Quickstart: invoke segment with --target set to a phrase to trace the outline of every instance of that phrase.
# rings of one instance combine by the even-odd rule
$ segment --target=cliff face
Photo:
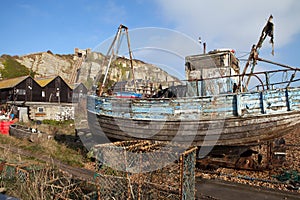
[[[17,58],[17,61],[31,70],[36,73],[36,77],[50,76],[55,75],[59,75],[66,80],[68,80],[68,77],[71,72],[73,64],[72,55],[55,55],[50,52],[43,52],[39,53],[31,54]]]
[[[35,53],[22,56],[14,56],[13,58],[22,65],[26,66],[29,70],[35,74],[35,77],[41,77],[59,75],[68,82],[71,82],[71,75],[76,71],[76,66],[81,65],[77,82],[81,82],[87,85],[87,86],[91,86],[100,71],[104,75],[107,63],[103,64],[104,57],[102,54],[94,52],[88,52],[83,62],[79,62],[79,55],[75,53],[76,54],[62,55],[54,54],[49,51],[47,52]],[[153,65],[142,62],[143,61],[134,60],[133,62],[135,79],[149,80],[149,81],[153,82],[178,81],[178,79],[168,74],[168,73]],[[127,80],[132,77],[131,73],[130,62],[128,59],[118,57],[112,64],[109,73],[108,79],[112,81],[118,81]],[[5,62],[5,59],[0,59],[0,68],[3,68],[3,62]]]

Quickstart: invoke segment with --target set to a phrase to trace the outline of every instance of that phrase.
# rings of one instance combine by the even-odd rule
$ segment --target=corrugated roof
[[[30,76],[21,76],[23,77],[18,77],[4,80],[0,81],[0,89],[12,88],[14,87],[23,81]]]
[[[51,77],[47,78],[40,78],[34,80],[42,87],[44,87],[56,78],[57,77]]]

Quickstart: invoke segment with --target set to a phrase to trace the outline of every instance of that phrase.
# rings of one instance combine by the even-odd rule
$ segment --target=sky
[[[252,45],[257,43],[260,33],[271,13],[274,17],[275,31],[275,55],[271,56],[271,45],[266,41],[260,52],[261,57],[300,68],[299,56],[300,38],[300,0],[250,0],[241,1],[233,0],[183,0],[132,0],[128,1],[120,0],[35,0],[28,1],[23,0],[1,2],[0,21],[0,54],[21,55],[50,50],[56,54],[73,54],[75,46],[82,49],[90,48],[105,53],[120,24],[126,25],[129,29],[130,40],[135,58],[163,66],[174,74],[182,74],[182,69],[174,67],[172,61],[184,65],[184,57],[188,55],[202,53],[202,45],[204,41],[207,45],[207,51],[222,48],[234,49],[239,59],[246,59]],[[202,44],[198,43],[201,36]],[[125,49],[119,52],[124,53]]]

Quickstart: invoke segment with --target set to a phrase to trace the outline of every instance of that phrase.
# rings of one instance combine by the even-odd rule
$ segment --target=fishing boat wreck
[[[273,25],[270,17],[257,44],[252,47],[249,57],[243,70],[239,66],[240,62],[232,49],[220,49],[197,55],[186,56],[185,70],[187,79],[179,92],[176,86],[159,91],[160,95],[147,98],[140,95],[129,95],[125,98],[120,98],[120,94],[106,96],[102,95],[103,87],[97,95],[96,89],[93,94],[88,96],[87,105],[89,126],[93,134],[104,136],[110,139],[121,140],[144,140],[167,141],[199,146],[207,146],[230,145],[234,146],[259,144],[282,136],[298,128],[300,123],[300,87],[292,86],[299,80],[294,78],[299,69],[263,59],[259,57],[258,51],[267,37],[271,37],[271,43],[273,43]],[[255,72],[254,69],[258,62],[264,62],[282,67],[284,69]],[[284,73],[291,76],[283,81],[271,83],[270,77],[278,73]],[[252,90],[247,89],[251,79],[256,79],[259,84]],[[120,31],[126,27],[121,25],[118,30],[117,39]],[[108,68],[111,62],[111,58],[108,63]],[[105,74],[104,85],[107,74]]]

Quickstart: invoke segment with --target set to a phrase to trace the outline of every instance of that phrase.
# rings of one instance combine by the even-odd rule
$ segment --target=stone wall
[[[46,103],[40,102],[42,103],[28,104],[27,102],[27,106],[29,106],[29,118],[32,120],[41,120],[39,121],[46,120],[54,120],[59,121],[71,119],[74,119],[74,109],[73,104],[61,103],[62,104],[52,103]]]

